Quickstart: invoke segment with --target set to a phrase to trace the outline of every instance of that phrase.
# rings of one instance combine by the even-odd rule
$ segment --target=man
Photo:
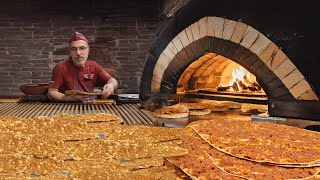
[[[103,98],[106,98],[112,94],[113,94],[118,85],[117,80],[109,75],[102,67],[95,62],[87,59],[89,54],[89,48],[88,41],[82,33],[75,32],[69,40],[70,50],[68,59],[60,62],[55,66],[52,72],[52,76],[51,80],[49,84],[48,95],[49,99],[54,101],[75,102],[86,102],[91,96],[70,95],[66,95],[65,92],[67,90],[78,90],[88,92],[93,92],[94,87],[103,86],[102,95]]]

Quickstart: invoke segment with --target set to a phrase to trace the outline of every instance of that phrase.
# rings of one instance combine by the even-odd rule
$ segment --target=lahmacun
[[[189,115],[193,115],[197,116],[210,114],[211,113],[211,109],[190,109],[189,111]]]
[[[244,160],[243,159],[232,156],[220,151],[213,147],[202,138],[194,132],[191,136],[190,134],[182,138],[183,146],[188,149],[189,153],[187,155],[176,157],[168,157],[169,162],[173,163],[179,167],[188,174],[195,179],[216,179],[257,179],[261,180],[276,179],[305,179],[314,177],[320,172],[320,168],[316,167],[303,168],[297,167],[281,167],[274,165],[267,164]]]
[[[65,93],[67,95],[75,96],[77,95],[88,96],[92,95],[91,96],[97,95],[101,95],[101,92],[96,92],[98,93],[92,92],[86,92],[78,90],[66,90]]]
[[[98,114],[72,115],[65,114],[57,116],[47,117],[41,116],[33,119],[1,118],[0,133],[0,170],[0,179],[15,179],[36,176],[40,179],[62,179],[66,178],[81,179],[88,177],[110,179],[221,179],[310,179],[318,177],[320,165],[319,159],[320,147],[319,141],[320,137],[319,133],[288,126],[279,126],[275,124],[224,120],[207,120],[192,122],[185,128],[173,128],[136,125],[122,125],[118,123],[122,120],[108,114]]]
[[[212,111],[210,112],[222,112],[227,111],[229,110],[229,106],[227,104],[216,102],[218,101],[211,101],[213,102],[208,102],[204,103],[204,106],[209,109]]]
[[[159,109],[156,109],[153,113],[155,117],[164,118],[180,118],[187,117],[189,114],[189,108],[187,106],[180,104],[175,104],[177,105],[170,106],[166,106]]]
[[[188,153],[187,149],[181,147],[181,142],[180,138],[184,135],[184,130],[162,127],[138,126],[129,126],[119,124],[121,118],[108,114],[95,114],[75,115],[61,114],[51,117],[39,116],[32,119],[14,118],[8,119],[8,117],[1,119],[3,121],[0,132],[1,136],[0,141],[2,145],[0,149],[1,168],[0,179],[17,178],[21,177],[35,175],[41,179],[59,178],[70,177],[74,178],[85,177],[89,174],[93,177],[102,177],[120,179],[171,179],[177,176],[175,167],[164,165],[164,157],[177,156],[184,155]],[[65,171],[67,175],[58,176],[58,174]]]
[[[242,107],[242,104],[237,102],[229,101],[220,101],[221,103],[226,105],[231,109],[238,109]]]
[[[182,102],[179,104],[187,106],[189,110],[194,109],[205,109],[206,108],[204,104],[200,103],[192,102]]]
[[[320,166],[320,145],[319,141],[320,137],[320,133],[299,128],[277,124],[259,122],[245,121],[231,121],[209,120],[207,121],[200,121],[191,123],[187,126],[193,129],[212,146],[230,155],[252,161],[264,163],[276,164],[279,166],[294,166],[301,167]]]

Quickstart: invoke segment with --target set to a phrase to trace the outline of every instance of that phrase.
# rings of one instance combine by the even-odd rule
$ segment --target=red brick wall
[[[55,64],[66,57],[68,50],[68,39],[74,30],[84,33],[90,41],[91,58],[95,60],[113,73],[120,83],[119,88],[124,93],[138,93],[139,89],[140,81],[147,53],[158,31],[159,17],[159,7],[160,3],[156,1],[141,0],[135,1],[116,0],[108,1],[97,0],[85,1],[52,1],[6,0],[1,2],[0,25],[0,96],[15,96],[22,95],[19,89],[19,86],[26,83],[47,83],[51,76],[51,71]]]

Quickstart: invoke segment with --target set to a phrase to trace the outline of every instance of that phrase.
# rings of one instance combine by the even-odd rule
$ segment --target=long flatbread
[[[190,109],[189,111],[189,115],[199,116],[200,115],[206,115],[211,113],[211,109]]]
[[[67,95],[93,95],[91,96],[97,95],[101,95],[101,92],[86,92],[78,90],[66,90],[65,93]]]
[[[228,121],[210,120],[208,121],[200,121],[189,124],[188,126],[195,130],[196,132],[212,146],[217,149],[230,155],[247,160],[263,163],[268,163],[275,164],[279,166],[296,167],[307,167],[320,166],[320,144],[319,142],[320,136],[319,132],[310,131],[294,127],[276,124],[258,122],[244,121]]]
[[[169,162],[173,163],[187,173],[191,178],[196,179],[257,179],[261,180],[274,179],[309,179],[316,176],[319,172],[320,168],[316,167],[305,168],[293,167],[288,168],[286,167],[280,167],[276,165],[273,165],[244,160],[240,158],[234,157],[224,153],[210,146],[206,141],[196,134],[189,136],[188,135],[182,138],[182,146],[188,149],[189,153],[187,155],[178,157],[168,157]]]
[[[196,135],[190,134],[182,138],[183,143],[182,146],[188,149],[188,154],[183,156],[173,157],[167,157],[166,159],[171,163],[178,167],[192,179],[194,180],[207,179],[215,179],[240,180],[245,178],[229,174],[216,167],[213,161],[209,159],[205,152],[211,149],[210,145],[208,144],[202,139]]]

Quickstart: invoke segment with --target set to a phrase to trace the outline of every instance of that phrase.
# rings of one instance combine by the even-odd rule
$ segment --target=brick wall
[[[158,31],[159,17],[159,1],[140,0],[136,1],[115,0],[107,1],[98,0],[84,1],[64,1],[60,0],[56,1],[26,0],[6,0],[1,2],[0,25],[0,96],[18,96],[23,94],[19,91],[19,86],[26,83],[47,83],[51,76],[51,71],[55,64],[61,60],[67,58],[68,48],[68,39],[73,31],[79,31],[86,35],[90,42],[90,57],[106,68],[110,72],[115,75],[120,84],[119,89],[124,93],[138,93],[142,73],[147,53]]]

